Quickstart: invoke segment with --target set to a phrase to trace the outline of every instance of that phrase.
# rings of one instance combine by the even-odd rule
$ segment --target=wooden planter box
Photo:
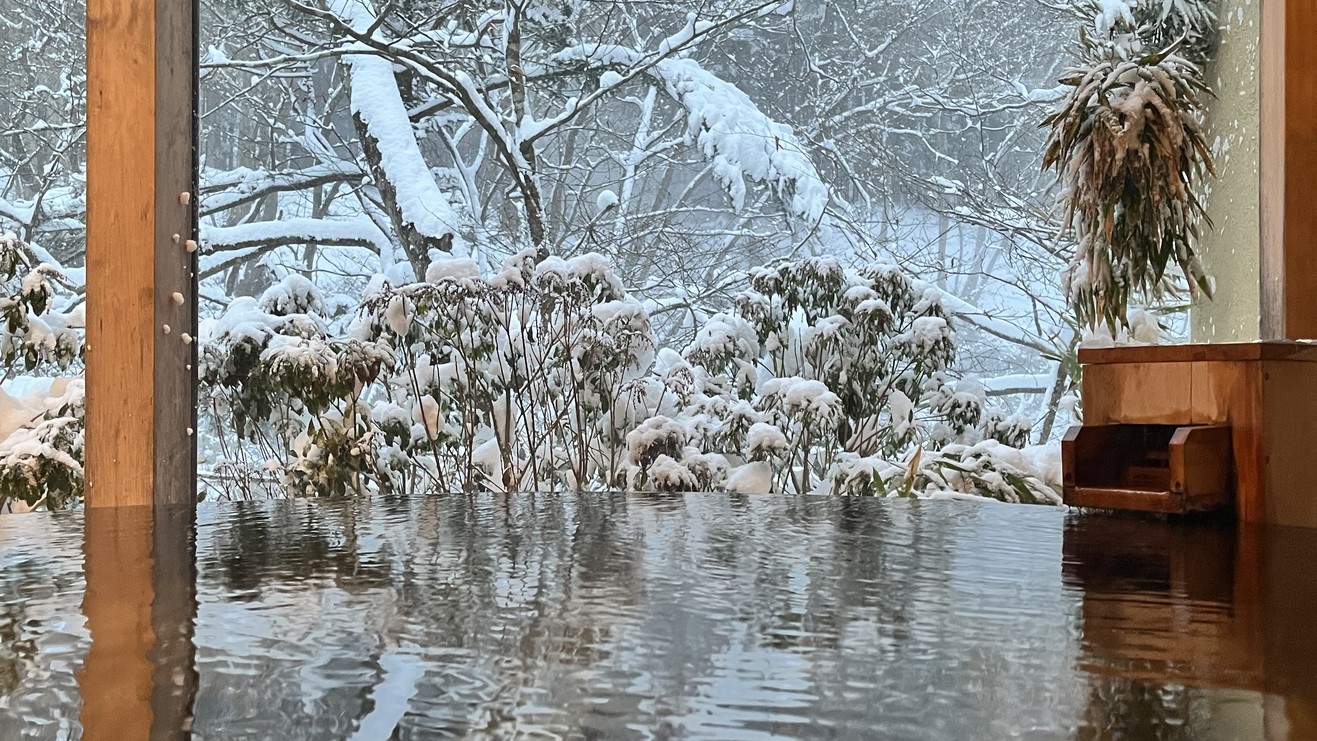
[[[1317,527],[1317,372],[1317,343],[1261,342],[1198,345],[1148,346],[1082,349],[1078,357],[1084,368],[1082,393],[1084,424],[1068,431],[1062,447],[1065,501],[1073,506],[1175,513],[1231,508],[1240,520]]]

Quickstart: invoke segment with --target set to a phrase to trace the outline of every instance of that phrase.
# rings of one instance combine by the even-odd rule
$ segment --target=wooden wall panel
[[[198,179],[197,158],[197,37],[195,0],[156,0],[157,67],[156,74],[156,223],[155,234],[156,328],[171,325],[171,335],[160,335],[155,358],[155,394],[157,403],[154,462],[156,504],[182,504],[195,502],[196,488],[196,396],[195,392],[196,342],[183,339],[197,337],[196,294],[196,252],[187,252],[185,240],[196,237]],[[190,193],[187,205],[180,202],[179,193]],[[185,297],[181,305],[173,300],[175,292]]]
[[[1191,376],[1193,364],[1188,362],[1142,363],[1085,366],[1082,390],[1084,422],[1091,425],[1118,424],[1185,424],[1191,417]]]
[[[1259,48],[1260,106],[1259,139],[1260,151],[1259,168],[1260,248],[1259,262],[1260,298],[1260,335],[1263,340],[1285,338],[1284,284],[1285,114],[1285,7],[1287,0],[1261,0],[1262,23]]]
[[[1245,521],[1261,521],[1264,515],[1262,499],[1264,488],[1263,431],[1260,405],[1261,393],[1261,361],[1234,362],[1210,361],[1195,364],[1192,373],[1192,422],[1196,424],[1227,424],[1231,427],[1233,462],[1236,516]]]
[[[1313,446],[1317,439],[1317,364],[1280,361],[1263,363],[1261,419],[1266,420],[1262,453],[1266,471],[1264,503],[1265,511],[1259,521],[1288,526],[1317,527],[1317,491],[1312,474]]]
[[[196,9],[192,0],[87,0],[87,136],[88,184],[87,429],[86,442],[87,506],[91,507],[195,501],[195,447],[189,430],[195,427],[194,344],[188,341],[195,335],[195,253],[188,253],[184,243],[195,236],[195,151]]]
[[[151,370],[155,347],[154,326],[153,228],[155,151],[147,132],[154,123],[154,43],[153,0],[89,0],[87,9],[88,119],[87,139],[88,185],[87,433],[88,506],[151,502],[152,440],[149,427],[154,405]]]
[[[1249,364],[1226,362],[1195,362],[1191,372],[1191,416],[1189,421],[1196,424],[1223,424],[1230,421],[1235,392]]]

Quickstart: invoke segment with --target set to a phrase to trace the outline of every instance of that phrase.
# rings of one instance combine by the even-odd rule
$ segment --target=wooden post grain
[[[187,241],[196,239],[196,8],[193,0],[87,0],[87,159],[88,165],[86,502],[88,507],[189,503],[195,501],[195,342],[196,328],[195,251],[188,250]]]
[[[1261,0],[1262,23],[1260,45],[1260,185],[1261,253],[1260,257],[1261,335],[1263,339],[1317,339],[1317,189],[1310,182],[1317,169],[1317,43],[1317,4],[1309,0]]]

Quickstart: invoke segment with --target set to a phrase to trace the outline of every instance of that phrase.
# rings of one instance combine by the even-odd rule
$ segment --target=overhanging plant
[[[1199,0],[1125,2],[1105,0],[1086,3],[1095,33],[1080,29],[1080,61],[1060,81],[1071,88],[1043,125],[1050,128],[1042,166],[1057,171],[1063,228],[1072,232],[1078,248],[1062,279],[1079,323],[1094,329],[1102,323],[1114,334],[1125,321],[1131,300],[1152,303],[1186,288],[1191,298],[1212,295],[1211,285],[1196,250],[1202,228],[1211,226],[1198,189],[1205,174],[1215,174],[1203,126],[1203,98],[1211,94],[1202,78],[1202,61],[1210,46],[1211,10]],[[1167,38],[1167,28],[1181,31],[1178,37],[1162,48],[1153,45]]]

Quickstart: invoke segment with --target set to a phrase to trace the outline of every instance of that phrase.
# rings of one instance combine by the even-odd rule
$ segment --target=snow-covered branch
[[[423,275],[431,251],[461,255],[467,252],[460,231],[465,220],[459,210],[439,187],[420,150],[389,59],[370,53],[346,56],[343,63],[350,71],[350,107],[374,181],[388,208],[401,244],[418,275]],[[378,27],[377,18],[367,0],[332,0],[333,7],[352,31],[377,42]]]

